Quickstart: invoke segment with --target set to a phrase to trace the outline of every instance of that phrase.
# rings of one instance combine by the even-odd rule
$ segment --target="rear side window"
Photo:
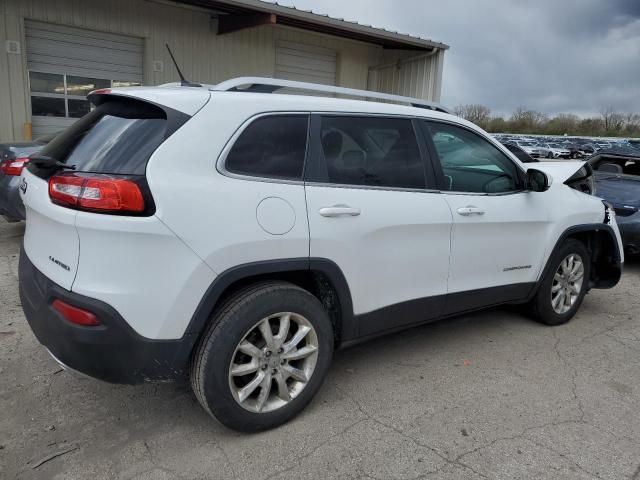
[[[41,155],[50,157],[69,166],[75,166],[74,171],[110,174],[144,175],[149,158],[166,137],[167,129],[167,118],[163,110],[147,103],[134,100],[113,100],[100,105],[58,136],[41,151]],[[51,168],[33,172],[41,176],[53,173]]]
[[[321,163],[329,183],[349,185],[423,189],[426,185],[424,166],[411,120],[396,118],[339,116],[324,116],[321,120],[320,136],[321,152]]]
[[[237,174],[278,179],[301,180],[303,173],[307,141],[308,115],[274,115],[274,116],[258,118],[249,125],[240,135],[226,157],[225,168],[228,172]]]

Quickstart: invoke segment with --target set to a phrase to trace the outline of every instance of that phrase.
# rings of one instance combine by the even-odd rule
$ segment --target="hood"
[[[560,161],[555,162],[541,162],[526,165],[527,169],[531,168],[543,171],[550,177],[551,183],[563,183],[570,178],[584,165],[583,161]]]
[[[612,173],[605,173],[595,172],[594,177],[596,182],[597,192],[597,196],[602,198],[616,207],[632,206],[636,208],[640,207],[640,177],[629,175],[623,175]]]

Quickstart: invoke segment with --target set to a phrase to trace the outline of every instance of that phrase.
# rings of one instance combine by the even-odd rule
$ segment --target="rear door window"
[[[74,166],[74,171],[111,174],[144,175],[149,158],[166,137],[167,129],[167,119],[164,110],[146,103],[134,100],[113,100],[100,105],[58,136],[41,151],[41,155],[50,157],[69,166]],[[52,173],[52,169],[39,169],[35,173],[41,176]]]
[[[322,116],[320,128],[320,161],[322,173],[326,178],[317,180],[335,184],[411,189],[424,189],[426,185],[424,165],[412,123],[410,119],[397,118],[350,116]]]

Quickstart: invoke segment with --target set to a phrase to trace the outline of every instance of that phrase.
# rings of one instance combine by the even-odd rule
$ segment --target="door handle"
[[[359,208],[350,207],[345,205],[336,205],[329,207],[324,207],[319,209],[319,214],[324,217],[354,216],[360,215],[361,211]]]
[[[478,215],[484,215],[485,212],[481,209],[477,207],[473,206],[465,206],[467,207],[462,207],[457,209],[457,213],[463,216]]]

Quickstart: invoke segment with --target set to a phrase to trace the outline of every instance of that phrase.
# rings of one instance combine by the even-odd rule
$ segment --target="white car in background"
[[[504,143],[509,143],[515,145],[519,147],[532,157],[537,157],[541,156],[540,151],[535,143],[530,141],[515,140]]]
[[[560,325],[572,319],[590,288],[610,288],[619,281],[624,258],[614,214],[600,199],[590,194],[589,171],[582,162],[523,163],[480,128],[429,102],[386,94],[263,78],[239,78],[214,86],[175,85],[101,90],[88,95],[95,108],[49,144],[22,172],[20,190],[26,209],[26,228],[19,269],[21,303],[35,336],[63,366],[114,383],[165,382],[187,375],[203,409],[228,427],[247,432],[275,427],[293,418],[313,399],[328,371],[334,350],[386,333],[494,305],[519,304],[544,325]],[[407,105],[315,96],[267,93],[282,88],[399,102]]]
[[[545,143],[538,143],[537,146],[540,152],[540,157],[553,158],[570,158],[571,154],[571,150],[559,144]]]

